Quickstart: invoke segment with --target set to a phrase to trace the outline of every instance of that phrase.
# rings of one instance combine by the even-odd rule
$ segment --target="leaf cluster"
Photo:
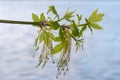
[[[92,13],[89,18],[85,18],[85,23],[81,23],[82,17],[83,16],[79,14],[75,14],[75,11],[70,11],[69,8],[68,8],[63,16],[64,17],[60,17],[54,6],[50,6],[47,13],[47,15],[46,17],[44,13],[39,14],[41,15],[39,16],[33,12],[32,17],[32,18],[34,22],[40,22],[40,25],[36,27],[40,28],[39,29],[37,38],[35,40],[35,44],[36,50],[39,50],[40,48],[40,44],[43,43],[43,46],[40,54],[39,61],[39,65],[38,63],[37,67],[41,65],[42,65],[43,68],[49,59],[49,57],[51,57],[53,61],[54,64],[54,57],[53,57],[54,55],[59,53],[60,55],[59,59],[57,63],[58,72],[57,76],[61,74],[62,70],[64,73],[65,74],[67,70],[68,72],[68,67],[70,59],[71,49],[72,41],[74,41],[76,46],[76,52],[80,47],[82,50],[83,46],[84,38],[83,34],[86,29],[89,29],[93,34],[93,29],[100,30],[103,28],[97,23],[101,21],[102,21],[104,14],[98,13],[98,9],[97,9],[94,11]],[[65,24],[60,24],[61,20],[62,22],[63,20],[70,24],[67,25]],[[51,17],[49,16],[50,12],[53,16],[54,14],[54,17]],[[56,34],[52,31],[56,31],[59,33],[57,34]],[[53,46],[53,42],[57,43]],[[75,21],[76,20],[78,21]]]

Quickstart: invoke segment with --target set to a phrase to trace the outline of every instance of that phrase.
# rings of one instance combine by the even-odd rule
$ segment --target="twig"
[[[0,20],[0,23],[4,23],[13,24],[18,24],[31,25],[39,25],[41,23],[39,22],[34,22],[24,21],[20,21],[8,20]]]

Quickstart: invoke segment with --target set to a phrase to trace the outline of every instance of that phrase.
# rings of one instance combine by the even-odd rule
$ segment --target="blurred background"
[[[105,16],[103,20],[100,24],[104,29],[100,31],[98,31],[94,30],[94,34],[93,35],[88,31],[86,31],[85,36],[86,41],[85,39],[84,49],[83,51],[79,51],[76,53],[74,53],[74,46],[73,48],[73,52],[71,56],[70,66],[69,67],[70,71],[64,76],[60,76],[59,79],[56,79],[56,75],[57,71],[56,65],[52,64],[50,60],[44,69],[39,68],[35,68],[38,62],[39,52],[35,52],[33,46],[35,37],[37,36],[37,31],[38,29],[32,26],[25,25],[21,25],[1,24],[0,22],[0,80],[120,80],[120,23],[120,14],[119,16],[120,11],[119,6],[120,8],[120,2],[118,1],[99,1],[101,0],[95,1],[43,1],[31,1],[27,0],[23,1],[16,1],[18,0],[8,1],[9,0],[4,1],[0,0],[0,19],[8,19],[17,20],[32,21],[31,14],[34,13],[39,14],[42,12],[47,12],[48,6],[53,5],[55,5],[56,9],[57,9],[59,14],[62,16],[67,8],[70,7],[72,11],[77,9],[76,13],[82,14],[84,18],[89,16],[94,9],[98,8],[100,13],[105,13]],[[37,53],[35,58],[33,58],[33,53]]]

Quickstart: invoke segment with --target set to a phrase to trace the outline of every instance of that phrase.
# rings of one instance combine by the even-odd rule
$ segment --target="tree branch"
[[[24,21],[20,21],[8,20],[0,20],[0,23],[4,23],[13,24],[18,24],[31,25],[39,25],[41,23],[39,22],[34,22]]]
[[[30,25],[37,25],[41,27],[42,26],[49,26],[47,22],[48,21],[38,22],[34,22],[26,21],[22,21],[10,20],[4,20],[0,19],[0,23],[4,23],[13,24],[17,24]],[[70,26],[71,25],[60,25],[64,28],[68,28],[69,30]],[[78,26],[88,25],[86,23],[85,24],[81,24]]]

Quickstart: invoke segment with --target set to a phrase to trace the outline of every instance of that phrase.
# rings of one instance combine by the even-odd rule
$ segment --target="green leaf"
[[[51,41],[50,36],[48,32],[46,32],[45,36],[44,41],[48,48],[49,46],[50,48],[50,45]]]
[[[88,27],[92,34],[93,34],[93,31],[90,25],[90,24],[89,20],[85,18],[86,24],[87,22]]]
[[[49,8],[47,14],[50,12],[51,12],[59,18],[59,16],[54,6],[49,6]]]
[[[92,34],[93,34],[93,31],[89,23],[88,27]]]
[[[82,15],[77,14],[78,21],[78,25],[79,25],[82,18]]]
[[[73,27],[72,32],[73,36],[78,36],[79,34],[79,30],[76,25],[74,21],[73,22]]]
[[[98,9],[97,9],[94,11],[93,12],[89,18],[88,20],[91,22],[100,22],[103,18],[104,14],[99,14],[101,13],[97,14],[98,13]]]
[[[59,36],[63,42],[65,40],[64,35],[65,35],[62,27],[60,27],[59,32]]]
[[[40,18],[40,22],[45,21],[45,18],[44,13],[41,13]]]
[[[99,24],[95,23],[90,23],[90,26],[95,29],[99,30],[103,29]]]
[[[83,33],[83,31],[85,31],[87,27],[85,26],[87,25],[83,25],[81,29],[80,30],[78,37],[80,37]]]
[[[55,54],[60,52],[63,48],[63,43],[59,43],[61,44],[56,45],[51,52],[51,54]]]
[[[64,16],[64,17],[67,21],[71,21],[70,18],[71,18],[75,15],[72,15],[76,12],[74,11],[69,12],[69,8],[68,8]]]
[[[39,41],[40,39],[40,43],[44,40],[45,36],[45,33],[43,32],[40,34]]]
[[[57,30],[60,26],[60,25],[57,21],[53,22],[51,21],[47,24],[51,25],[49,26],[55,30]]]
[[[32,18],[34,22],[40,22],[39,19],[39,18],[36,14],[32,13]]]
[[[59,37],[55,37],[54,40],[56,42],[61,42],[61,38]]]
[[[90,24],[90,22],[86,17],[85,19],[86,23],[89,24]]]

